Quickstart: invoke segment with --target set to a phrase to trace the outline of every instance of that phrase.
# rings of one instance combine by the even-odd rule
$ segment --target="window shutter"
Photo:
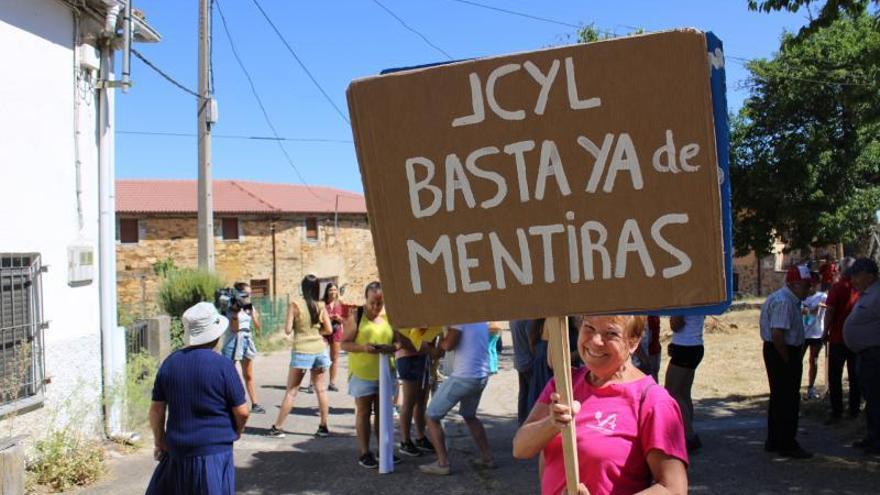
[[[138,242],[143,241],[141,240],[146,240],[147,236],[147,221],[144,219],[140,219],[137,221],[138,233]]]

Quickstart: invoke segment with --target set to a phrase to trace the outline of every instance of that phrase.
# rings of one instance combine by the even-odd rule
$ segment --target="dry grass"
[[[763,402],[769,392],[767,378],[762,355],[762,344],[758,324],[760,311],[755,308],[725,313],[724,315],[707,317],[704,331],[705,357],[699,367],[693,390],[694,400],[713,399],[723,401],[733,408],[754,406],[756,402]],[[826,390],[825,374],[826,365],[824,349],[819,359],[817,388],[821,394]],[[664,322],[662,326],[664,330],[661,339],[665,348],[671,339],[668,323]],[[807,364],[805,358],[804,367],[803,387],[807,386]],[[668,362],[668,356],[664,356],[664,369]]]

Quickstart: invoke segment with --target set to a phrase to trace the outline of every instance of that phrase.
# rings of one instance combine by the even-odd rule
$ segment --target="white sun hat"
[[[228,320],[225,316],[220,315],[213,304],[206,302],[200,302],[186,310],[182,316],[182,320],[185,332],[184,339],[186,345],[191,346],[195,346],[205,344],[213,341],[219,338],[224,332],[228,326]]]

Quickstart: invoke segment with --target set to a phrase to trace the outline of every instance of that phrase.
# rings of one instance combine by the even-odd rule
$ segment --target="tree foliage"
[[[880,6],[880,0],[827,0],[823,1],[809,0],[748,0],[749,10],[765,12],[780,11],[798,12],[803,6],[809,13],[809,22],[794,39],[799,40],[822,28],[830,26],[835,21],[843,17],[853,18],[862,14],[871,3]],[[818,6],[817,10],[813,11],[813,6]]]
[[[774,235],[779,235],[793,248],[855,240],[868,231],[874,222],[874,213],[880,206],[880,38],[875,19],[863,10],[853,17],[846,10],[836,20],[799,39],[789,34],[784,35],[779,53],[771,60],[757,60],[750,63],[750,95],[740,113],[731,120],[731,176],[735,211],[734,236],[737,251],[767,253]],[[770,1],[759,4],[793,5],[801,2]]]

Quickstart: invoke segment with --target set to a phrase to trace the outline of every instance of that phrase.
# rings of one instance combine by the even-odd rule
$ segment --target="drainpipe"
[[[120,339],[117,319],[115,229],[115,191],[114,136],[113,132],[114,116],[114,95],[110,82],[114,76],[112,42],[115,36],[116,21],[120,9],[118,4],[108,9],[100,51],[101,55],[98,91],[98,127],[97,132],[98,152],[99,222],[99,273],[100,313],[104,422],[105,435],[112,438],[121,432],[121,411],[118,402],[110,400],[115,371],[119,368],[118,340],[123,340],[122,363],[124,367],[124,340]]]
[[[277,282],[276,259],[276,225],[273,220],[270,225],[271,238],[272,252],[272,292],[271,296],[274,298],[277,293]]]

